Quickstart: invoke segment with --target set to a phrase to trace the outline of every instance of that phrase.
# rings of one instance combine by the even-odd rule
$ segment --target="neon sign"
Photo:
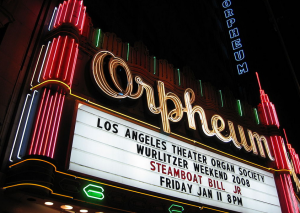
[[[92,184],[88,184],[87,186],[83,188],[83,190],[87,197],[93,198],[94,199],[103,200],[104,198],[104,193],[103,195],[104,189],[100,186],[99,186]]]
[[[237,61],[238,62],[237,67],[238,74],[240,75],[244,73],[248,72],[248,67],[247,62],[243,61],[245,58],[245,54],[243,49],[240,49],[243,47],[240,38],[237,38],[240,36],[239,31],[240,30],[236,27],[233,27],[236,21],[233,17],[234,16],[233,9],[229,8],[231,5],[231,0],[224,0],[222,3],[222,7],[227,10],[224,10],[224,14],[226,19],[226,23],[229,30],[229,35],[230,39],[235,39],[231,41],[232,50],[235,51],[234,54],[235,61]]]
[[[170,213],[181,213],[185,210],[184,209],[183,207],[178,205],[173,204],[168,208],[170,209],[168,209]]]
[[[134,78],[138,88],[136,93],[133,93],[133,77],[127,63],[122,58],[116,57],[109,51],[100,51],[93,56],[92,65],[92,74],[96,83],[102,91],[112,98],[121,99],[126,98],[137,99],[141,97],[145,89],[148,108],[153,114],[161,114],[163,130],[166,133],[171,133],[170,122],[179,122],[183,117],[186,112],[189,128],[196,130],[196,126],[195,115],[198,114],[200,119],[203,132],[210,137],[215,136],[223,142],[227,143],[232,141],[236,148],[241,149],[242,147],[248,152],[253,152],[253,154],[258,155],[258,150],[261,157],[267,158],[263,146],[263,144],[270,160],[275,161],[270,151],[266,137],[257,133],[247,129],[250,145],[247,143],[243,127],[238,125],[241,140],[240,143],[237,139],[233,122],[228,120],[228,124],[230,133],[226,135],[222,133],[225,129],[225,121],[221,116],[216,114],[211,117],[211,121],[212,129],[209,128],[205,111],[202,107],[198,105],[192,106],[195,100],[195,94],[193,90],[188,87],[183,94],[185,107],[184,107],[179,97],[172,92],[166,93],[164,83],[161,81],[157,81],[157,88],[159,100],[159,106],[156,106],[153,87],[145,82],[143,80],[139,75]],[[124,68],[126,76],[127,84],[125,89],[123,89],[117,77],[117,68],[121,66]],[[108,66],[108,71],[114,85],[118,91],[112,88],[106,79],[104,68],[104,61],[109,57]],[[173,102],[175,108],[169,111],[167,105],[167,99]]]
[[[261,169],[207,150],[195,145],[176,138],[167,136],[131,120],[108,113],[105,109],[100,109],[86,105],[82,102],[77,102],[76,106],[77,110],[76,115],[72,144],[68,170],[80,173],[144,190],[194,202],[215,206],[237,212],[280,212],[280,206],[277,194],[274,176],[272,172]],[[173,213],[182,209],[173,205],[171,209]],[[93,187],[85,190],[102,191]],[[166,208],[164,212],[169,212]],[[103,184],[95,184],[100,186]]]

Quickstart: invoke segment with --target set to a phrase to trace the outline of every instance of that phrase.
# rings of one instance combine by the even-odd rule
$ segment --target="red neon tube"
[[[289,153],[287,148],[286,147],[285,143],[284,138],[280,136],[283,149],[283,150],[285,154],[285,160],[286,158],[285,162],[287,167],[287,169],[292,169],[290,167],[290,163],[289,154],[287,153]]]
[[[49,145],[47,153],[47,156],[50,157],[50,150],[52,149],[53,137],[57,122],[58,112],[61,101],[61,96],[63,95],[59,94],[58,101],[57,105],[56,106],[55,115],[53,125],[51,131],[51,136],[49,142],[50,142]]]
[[[53,120],[54,110],[57,104],[57,97],[58,95],[56,91],[54,98],[54,100],[52,106],[50,119],[49,124],[47,130],[47,135],[45,141],[46,142],[44,146],[43,153],[44,157],[46,155],[46,151],[48,144],[49,140],[49,136],[50,132],[53,127]]]
[[[276,114],[274,104],[270,103],[271,108],[274,121],[274,124],[278,127],[279,127],[279,123],[277,122],[278,120],[276,116]]]
[[[66,3],[64,14],[64,16],[62,22],[65,23],[66,21],[66,17],[68,10],[70,0],[68,0],[68,2],[65,1],[64,3]]]
[[[286,187],[287,187],[284,180],[284,174],[281,174],[279,175],[280,179],[280,183],[282,188],[283,194],[284,192],[285,203],[284,203],[288,210],[288,212],[292,212],[291,209],[291,205],[290,207],[291,203],[289,197],[286,191]]]
[[[282,174],[280,176],[283,188],[284,193],[286,198],[286,203],[285,203],[288,208],[289,212],[293,212],[291,204],[291,201],[289,193],[287,190],[288,185],[287,184],[285,180],[285,176],[286,175]]]
[[[279,129],[280,124],[279,123],[279,122],[275,107],[275,106],[276,105],[272,104],[273,113],[274,115],[276,124]]]
[[[70,69],[70,65],[71,57],[73,52],[75,39],[73,39],[72,38],[71,43],[69,50],[70,48],[68,60],[67,64],[65,68],[65,71],[63,79],[65,81],[67,77],[68,73],[68,72]]]
[[[43,106],[44,96],[45,98],[46,89],[44,89],[41,101],[38,112],[36,121],[33,135],[30,148],[29,153],[30,156],[32,154],[32,150],[35,140],[34,140],[35,138],[37,127],[39,123],[39,121],[41,110]]]
[[[73,63],[73,65],[70,78],[69,84],[71,87],[74,75],[75,68],[77,60],[78,52],[79,48],[78,50],[78,44],[76,44],[75,55]]]
[[[273,124],[274,124],[273,117],[272,119],[272,114],[270,110],[270,103],[268,102],[266,103],[269,114],[268,114],[270,119],[270,123]]]
[[[288,213],[290,212],[288,204],[287,196],[285,191],[284,190],[283,182],[282,181],[280,175],[276,176],[275,177],[275,181],[278,194],[281,206],[283,212],[287,212]]]
[[[273,137],[273,136],[270,136],[271,143],[273,150],[275,158],[275,161],[277,169],[281,168],[279,166],[278,152],[277,154],[274,144]]]
[[[63,20],[65,16],[66,12],[66,1],[63,2],[63,3],[61,15],[58,23],[60,26],[63,22]]]
[[[54,23],[53,27],[54,26],[55,29],[59,24],[59,21],[61,16],[62,10],[62,4],[59,4],[59,5],[56,17]]]
[[[49,73],[49,78],[51,79],[52,78],[51,73],[52,73],[53,65],[57,58],[57,53],[56,55],[57,49],[58,45],[59,47],[60,41],[61,36],[59,36],[56,43],[54,53],[52,59],[51,68],[50,66]]]
[[[80,1],[79,6],[78,17],[77,15],[78,19],[77,17],[77,21],[75,25],[76,26],[78,26],[78,24],[80,20],[81,13],[83,5],[83,1]]]
[[[59,76],[59,74],[61,70],[61,65],[64,57],[65,47],[67,42],[68,36],[65,36],[63,46],[60,53],[61,53],[60,58],[59,64],[57,69],[56,78],[60,77]]]
[[[275,136],[277,144],[278,150],[279,154],[280,152],[280,156],[282,167],[282,169],[289,169],[286,158],[285,157],[285,153],[284,153],[282,141],[279,139],[283,139],[279,136]]]
[[[283,133],[284,131],[285,138],[287,142],[288,143],[289,143],[287,137],[285,129],[283,127]]]
[[[81,29],[82,20],[83,22],[84,11],[84,7],[85,6],[81,5],[80,16],[79,14],[78,24],[77,25],[79,30],[81,30],[80,27]]]
[[[53,49],[54,45],[56,45],[56,40],[58,39],[54,38],[51,44],[47,59],[46,64],[45,66],[43,75],[43,79],[46,80],[46,76],[48,72],[48,65],[51,57],[52,60],[53,57],[52,52],[53,54]]]
[[[46,130],[50,124],[48,123],[48,119],[51,112],[50,112],[52,107],[52,103],[53,97],[52,95],[50,98],[50,102],[48,99],[49,103],[47,109],[45,105],[46,110],[44,111],[48,111],[46,113],[46,119],[42,121],[43,127],[42,136],[40,142],[39,150],[38,151],[38,155],[41,155],[41,151],[44,143],[45,142],[44,139],[45,134]],[[49,92],[50,94],[50,89]]]
[[[274,144],[275,142],[276,151],[278,155],[278,160],[279,168],[277,169],[283,169],[284,166],[282,161],[282,157],[280,152],[280,148],[278,144],[277,136],[274,136]]]
[[[58,115],[58,121],[56,127],[56,128],[54,136],[53,145],[51,153],[51,157],[52,159],[54,155],[54,151],[55,149],[56,143],[58,132],[58,130],[60,122],[62,111],[64,103],[64,99],[65,97],[63,94],[61,101],[61,103]]]
[[[48,90],[46,98],[44,102],[45,102],[43,106],[43,110],[41,119],[36,122],[39,122],[40,123],[37,136],[34,150],[33,154],[36,154],[37,153],[37,149],[39,144],[40,135],[43,127],[43,124],[45,113],[47,106],[48,101],[50,93],[50,90]]]
[[[282,169],[288,169],[287,163],[285,159],[284,161],[283,155],[284,157],[284,153],[282,145],[279,139],[277,138],[280,136],[275,136],[277,144],[278,150],[280,154],[280,157],[282,165]]]
[[[72,4],[73,4],[71,12],[72,13],[68,16],[70,17],[69,21],[71,24],[73,16],[76,3],[76,1],[74,0],[72,0]]]
[[[262,105],[262,106],[264,114],[265,119],[264,119],[266,122],[268,126],[269,124],[269,123],[265,109],[264,104],[263,102]]]
[[[299,210],[297,202],[293,192],[293,188],[291,180],[291,176],[286,175],[286,178],[288,182],[288,186],[290,186],[286,189],[291,191],[290,195],[292,199],[291,201],[293,204],[293,208],[295,212],[299,212]]]
[[[289,187],[290,187],[288,182],[287,175],[285,174],[283,174],[284,184],[286,188],[285,189],[288,196],[287,195],[289,203],[289,204],[292,211],[293,212],[295,212],[294,209],[295,211],[293,203],[293,199],[290,193],[289,192]]]
[[[82,34],[85,20],[86,15],[85,10],[86,12],[86,7],[84,7],[82,11],[83,15],[82,13],[82,18],[80,28],[79,27],[80,34]]]

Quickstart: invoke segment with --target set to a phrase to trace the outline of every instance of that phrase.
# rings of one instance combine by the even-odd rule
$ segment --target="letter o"
[[[216,164],[215,159],[212,158],[211,161],[211,163],[214,167]]]
[[[224,0],[222,4],[223,8],[227,8],[231,6],[231,0]]]
[[[108,132],[111,128],[111,123],[107,121],[104,123],[105,130],[106,129]]]
[[[186,174],[188,180],[191,181],[192,180],[192,176],[190,172],[187,172],[187,176]]]
[[[104,93],[105,93],[111,97],[120,99],[128,97],[131,95],[133,86],[133,81],[131,72],[129,68],[124,60],[118,57],[115,57],[111,52],[105,51],[100,51],[93,57],[92,64],[92,73],[96,83]],[[103,65],[105,57],[110,57],[108,64],[109,73],[112,79],[112,81],[115,86],[119,91],[114,91],[108,83],[105,77]],[[121,86],[118,80],[116,71],[119,66],[123,67],[125,71],[127,79],[127,83],[125,91]]]

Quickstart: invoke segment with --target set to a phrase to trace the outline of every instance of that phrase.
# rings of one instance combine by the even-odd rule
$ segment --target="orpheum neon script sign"
[[[195,114],[198,114],[200,118],[203,132],[208,136],[215,136],[220,140],[226,143],[232,141],[236,148],[241,149],[242,147],[248,152],[253,152],[253,154],[258,155],[258,150],[261,157],[266,158],[266,155],[263,146],[263,144],[270,160],[274,161],[274,159],[270,152],[270,151],[266,137],[257,133],[247,129],[250,145],[247,143],[243,126],[238,125],[241,141],[237,140],[236,134],[233,122],[228,120],[228,126],[230,131],[229,135],[223,135],[222,132],[225,128],[225,121],[221,116],[216,114],[211,117],[211,121],[212,129],[209,129],[205,111],[200,105],[191,106],[195,100],[195,95],[193,90],[189,88],[186,89],[184,93],[184,101],[185,107],[183,107],[181,100],[177,95],[171,92],[166,93],[164,83],[161,81],[157,81],[157,86],[159,101],[159,106],[156,106],[154,95],[154,90],[152,86],[144,82],[140,76],[135,76],[135,81],[138,86],[137,92],[133,94],[133,78],[130,69],[124,60],[118,57],[115,57],[111,52],[105,51],[100,51],[94,55],[92,62],[92,73],[96,83],[104,93],[113,98],[120,99],[127,98],[136,99],[140,98],[145,90],[147,98],[147,104],[150,111],[154,114],[160,114],[162,121],[163,131],[167,133],[171,133],[170,122],[179,122],[183,117],[186,112],[189,128],[196,130]],[[127,79],[127,85],[125,89],[123,89],[117,77],[117,68],[121,66],[124,68]],[[104,68],[104,61],[108,62],[108,70],[113,83],[118,91],[115,91],[106,80]],[[173,101],[175,108],[169,111],[167,107],[167,100]],[[256,141],[258,148],[256,146],[255,141]]]

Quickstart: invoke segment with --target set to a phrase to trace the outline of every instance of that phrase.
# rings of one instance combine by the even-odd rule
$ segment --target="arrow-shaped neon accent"
[[[184,209],[183,207],[178,205],[173,204],[168,208],[170,209],[168,209],[170,213],[177,213],[175,212],[181,213],[185,210]],[[182,210],[172,209],[172,207],[176,207],[181,209]]]
[[[87,186],[83,188],[83,190],[88,197],[100,200],[103,200],[104,198],[104,193],[103,195],[104,189],[100,186],[95,185],[91,184],[88,184]],[[101,190],[97,191],[90,189],[87,190],[88,187],[94,187],[99,189]]]

